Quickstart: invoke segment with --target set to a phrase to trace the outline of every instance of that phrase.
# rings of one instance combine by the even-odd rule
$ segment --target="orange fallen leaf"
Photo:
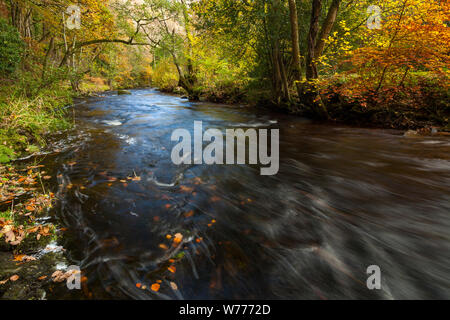
[[[185,186],[180,186],[180,190],[183,192],[192,192],[193,190],[193,188]]]
[[[168,267],[168,269],[171,273],[175,273],[176,271],[176,267],[175,266],[172,266]]]
[[[45,275],[40,277],[37,279],[41,281],[46,279],[47,277],[47,275]]]
[[[142,284],[140,283],[136,283],[136,287],[139,288],[143,287],[142,286]]]
[[[180,233],[176,233],[178,234],[175,234],[174,240],[173,240],[175,244],[181,243],[182,239],[183,239],[183,235]]]
[[[13,261],[17,261],[21,262],[22,260],[25,256],[25,254],[21,254],[19,255],[14,255],[14,257]]]
[[[166,204],[165,207],[167,209],[171,208],[171,204]]]
[[[167,250],[168,248],[168,246],[164,244],[160,244],[159,247],[162,249]]]
[[[167,234],[166,237],[167,239],[171,239],[173,237],[169,234]]]
[[[160,284],[156,283],[155,283],[151,285],[151,290],[156,292],[159,291],[160,287]]]
[[[213,198],[212,196],[210,200],[213,202],[217,202],[221,200],[221,198],[216,196],[213,196]]]
[[[53,177],[49,176],[43,176],[43,179],[45,180],[49,180]]]
[[[184,214],[184,215],[186,218],[191,217],[194,215],[194,211],[192,210]]]

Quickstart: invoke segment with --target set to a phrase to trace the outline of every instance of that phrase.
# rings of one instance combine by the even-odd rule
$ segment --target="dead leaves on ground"
[[[38,232],[38,241],[41,236],[49,236],[51,233],[51,226],[37,226],[26,229],[21,225],[18,225],[18,221],[17,217],[26,217],[27,220],[20,219],[21,223],[34,225],[36,215],[52,207],[52,203],[55,197],[52,192],[46,193],[42,184],[37,185],[39,181],[52,179],[50,175],[45,175],[47,171],[42,171],[43,165],[38,165],[34,166],[29,166],[23,169],[11,167],[0,167],[0,200],[0,204],[10,204],[10,211],[11,219],[0,218],[0,238],[4,238],[5,242],[16,247],[25,239],[27,235],[34,232]]]
[[[14,257],[13,261],[20,262],[24,262],[35,261],[36,259],[35,257],[26,255],[24,254],[20,254],[18,255],[14,255]]]

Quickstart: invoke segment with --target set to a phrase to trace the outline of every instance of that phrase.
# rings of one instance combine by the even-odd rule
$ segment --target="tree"
[[[20,35],[16,28],[8,24],[6,20],[0,18],[0,75],[7,76],[13,73],[19,65],[24,48],[24,44],[20,37]]]

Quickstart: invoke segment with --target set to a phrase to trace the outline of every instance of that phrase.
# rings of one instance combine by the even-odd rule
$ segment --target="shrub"
[[[24,47],[24,44],[17,29],[7,23],[5,19],[0,18],[0,75],[7,76],[13,73],[17,68],[20,62]]]

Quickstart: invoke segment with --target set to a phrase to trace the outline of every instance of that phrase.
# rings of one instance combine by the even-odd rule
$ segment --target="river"
[[[75,131],[61,145],[61,152],[45,159],[55,170],[58,201],[54,211],[56,221],[68,229],[61,241],[72,264],[80,266],[83,271],[83,289],[69,291],[64,287],[50,293],[49,298],[142,299],[411,299],[450,298],[450,139],[443,137],[404,138],[400,131],[356,128],[318,124],[301,118],[247,107],[196,103],[150,89],[136,89],[129,96],[107,93],[103,96],[79,100],[74,106]],[[194,121],[203,121],[203,128],[263,128],[280,130],[280,167],[277,176],[261,176],[257,165],[174,165],[170,157],[173,146],[171,135],[176,128],[193,129]],[[366,283],[368,266],[379,265],[381,272],[381,290],[368,290]],[[177,234],[184,236],[179,244],[174,239]],[[150,288],[157,283],[157,292]]]

